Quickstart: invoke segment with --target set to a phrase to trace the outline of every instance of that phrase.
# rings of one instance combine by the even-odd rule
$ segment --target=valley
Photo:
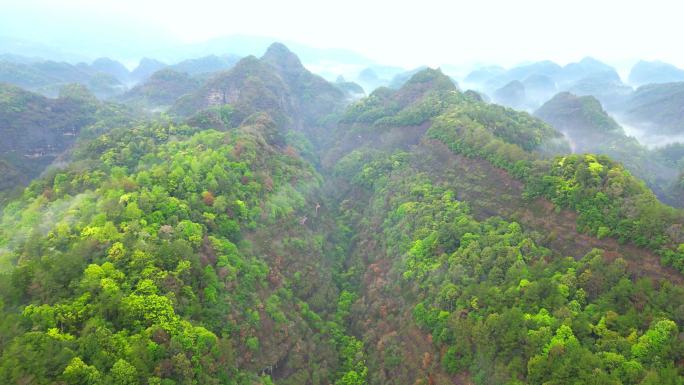
[[[201,79],[165,67],[116,100],[98,101],[80,87],[54,100],[9,86],[1,102],[10,107],[28,105],[15,98],[33,98],[41,112],[2,114],[10,122],[37,116],[55,122],[42,112],[59,113],[45,104],[73,102],[83,115],[59,114],[68,122],[53,129],[40,122],[20,125],[26,131],[74,129],[77,137],[58,148],[63,165],[46,160],[19,181],[16,170],[5,173],[15,188],[0,211],[0,377],[13,384],[338,384],[679,384],[682,378],[684,299],[684,211],[661,202],[638,173],[626,170],[637,150],[669,167],[678,161],[677,147],[652,153],[633,142],[634,153],[625,154],[625,147],[592,147],[607,138],[632,143],[596,100],[564,95],[535,115],[486,102],[481,94],[462,90],[439,69],[421,68],[393,88],[380,87],[361,99],[306,69],[298,57],[283,44],[275,43],[260,57],[247,56],[223,68],[229,60],[211,60],[219,69]],[[588,59],[577,67],[542,64],[542,70],[571,82],[586,68],[604,68]],[[588,153],[574,154],[563,134],[586,131],[602,138],[579,143]],[[23,166],[7,158],[0,168]],[[496,84],[514,81],[498,72]],[[18,149],[22,134],[8,144]]]

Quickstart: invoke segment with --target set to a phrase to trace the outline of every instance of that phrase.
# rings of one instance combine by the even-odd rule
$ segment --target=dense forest
[[[0,87],[0,108],[18,155],[1,159],[0,276],[0,376],[7,384],[310,384],[314,385],[409,384],[684,384],[684,211],[661,201],[646,183],[611,154],[574,153],[562,130],[530,114],[488,102],[479,92],[463,91],[439,69],[420,69],[395,88],[380,87],[359,101],[350,96],[362,94],[353,82],[330,83],[308,71],[288,48],[276,43],[261,57],[248,56],[224,68],[229,58],[213,58],[202,65],[222,70],[196,77],[181,69],[151,62],[147,80],[111,101],[99,101],[82,86],[68,85],[53,99],[8,85]],[[34,164],[20,161],[25,152],[38,148],[30,136],[53,135],[60,147],[48,156],[39,153]],[[618,137],[616,123],[596,111],[598,101],[584,99],[596,126]],[[680,147],[670,146],[646,155],[664,164],[680,162]]]

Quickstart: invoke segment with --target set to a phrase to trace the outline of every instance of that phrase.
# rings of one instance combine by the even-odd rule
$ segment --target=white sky
[[[182,1],[156,0],[0,0],[0,33],[49,40],[51,28],[64,36],[77,36],[82,33],[112,35],[124,31],[173,37],[184,42],[198,42],[213,37],[234,34],[270,36],[323,48],[349,48],[381,63],[405,66],[455,64],[479,62],[509,65],[524,61],[550,59],[563,64],[589,55],[613,64],[625,63],[638,58],[663,60],[684,67],[682,40],[684,36],[684,6],[673,0],[623,1],[579,0],[557,1],[524,0],[416,1],[357,0],[337,1],[282,0],[276,1],[254,0],[230,1],[192,0]]]

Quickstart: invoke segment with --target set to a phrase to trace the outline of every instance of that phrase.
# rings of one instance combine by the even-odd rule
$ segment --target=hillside
[[[678,159],[673,161],[666,161],[658,154],[658,150],[651,150],[643,146],[634,138],[627,136],[622,128],[602,107],[600,102],[592,96],[578,96],[568,93],[560,93],[546,103],[536,111],[535,115],[542,119],[564,134],[571,143],[572,151],[576,153],[591,153],[607,155],[616,160],[622,162],[629,171],[646,182],[662,201],[678,207],[684,207],[684,202],[679,197],[676,186],[678,182],[678,176],[684,169],[683,165],[677,164]],[[669,155],[674,156],[675,152],[671,151]]]
[[[0,190],[5,190],[11,186],[22,186],[27,182],[36,177],[49,165],[73,145],[83,130],[87,129],[89,135],[94,135],[114,125],[123,126],[132,119],[132,114],[120,106],[99,102],[81,86],[75,85],[67,86],[62,89],[58,98],[52,99],[27,91],[12,85],[0,84],[0,135],[3,139],[0,143],[0,157],[7,172],[0,173]]]
[[[516,377],[523,383],[564,383],[569,377],[587,383],[595,376],[618,383],[637,382],[607,368],[601,335],[588,334],[608,314],[616,314],[614,326],[626,320],[611,304],[612,282],[644,282],[656,277],[682,282],[677,273],[659,266],[658,257],[643,249],[622,246],[605,235],[645,244],[648,238],[633,238],[645,228],[628,235],[613,227],[621,220],[629,229],[630,215],[663,215],[663,220],[681,224],[683,216],[659,204],[643,185],[606,158],[572,156],[543,161],[528,151],[557,136],[551,128],[522,113],[493,106],[438,87],[431,87],[397,110],[392,93],[376,93],[349,108],[345,123],[335,148],[347,150],[324,164],[332,168],[343,213],[358,233],[349,258],[359,264],[362,299],[354,329],[368,340],[370,383],[412,383],[422,380],[437,383],[505,383]],[[581,293],[583,305],[569,292],[540,306],[541,296],[547,298],[563,282],[573,282],[575,291]],[[619,211],[618,207],[627,202],[640,201],[662,214]],[[581,180],[590,166],[605,183]],[[616,214],[616,219],[600,219],[589,208]],[[605,192],[595,191],[595,185],[622,186]],[[583,286],[591,275],[601,286]],[[674,373],[652,374],[653,378],[664,378]],[[599,203],[605,193],[613,203]],[[547,333],[535,346],[534,336]],[[626,349],[624,358],[638,359]],[[598,311],[591,316],[582,309]],[[566,320],[566,329],[558,317]]]
[[[592,131],[599,132],[621,131],[621,127],[604,111],[600,103],[595,97],[589,96],[576,96],[568,92],[560,93],[555,96],[536,111],[535,114],[552,125],[560,131],[584,131],[588,133]],[[593,139],[587,138],[589,143]]]
[[[123,102],[151,109],[160,109],[167,108],[175,103],[179,98],[196,90],[200,87],[201,82],[185,73],[175,71],[169,68],[165,68],[155,72],[141,83],[135,86],[117,99]]]
[[[123,92],[124,87],[121,81],[111,74],[103,71],[111,71],[116,72],[121,64],[117,62],[106,61],[92,66],[85,64],[74,65],[62,62],[44,61],[38,61],[26,63],[20,63],[8,61],[0,61],[0,82],[12,84],[51,97],[56,97],[61,87],[67,84],[76,83],[86,86],[92,93],[101,98],[108,98]]]
[[[622,109],[625,120],[632,124],[641,128],[650,133],[663,135],[674,134],[680,135],[684,133],[684,82],[677,83],[649,84],[638,88],[625,104]]]
[[[298,58],[283,45],[276,43],[269,47],[265,54],[259,59],[253,56],[241,59],[231,70],[219,73],[206,81],[197,91],[178,100],[169,112],[182,116],[190,116],[207,109],[230,105],[229,126],[239,125],[247,118],[258,112],[267,112],[278,127],[296,131],[306,131],[310,140],[319,141],[326,139],[320,129],[333,122],[325,120],[329,115],[341,111],[345,102],[344,93],[320,77],[313,74],[304,68]]]
[[[79,141],[67,166],[34,180],[21,196],[3,207],[0,228],[0,378],[11,384],[324,384],[347,385],[378,384],[676,384],[682,380],[684,300],[684,212],[660,203],[650,189],[618,162],[604,155],[573,154],[562,133],[530,114],[486,102],[475,92],[463,92],[438,68],[417,71],[398,89],[380,88],[351,104],[336,86],[309,72],[288,48],[276,42],[259,58],[249,55],[178,100],[170,110],[177,121],[157,120],[109,130]],[[595,99],[561,94],[542,113],[563,120],[567,131],[620,132]],[[681,148],[671,147],[658,153],[663,162],[677,163]],[[30,93],[36,105],[50,100]]]
[[[515,80],[494,91],[492,97],[495,103],[513,108],[523,110],[529,108],[529,103],[526,92],[526,88],[524,84],[517,80]]]

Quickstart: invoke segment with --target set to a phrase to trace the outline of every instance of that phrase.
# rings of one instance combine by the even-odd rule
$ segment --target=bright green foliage
[[[630,242],[658,251],[666,263],[684,272],[684,255],[677,251],[674,242],[683,236],[680,224],[684,221],[684,212],[661,203],[642,181],[635,178],[618,163],[605,156],[585,155],[571,155],[544,161],[529,151],[538,147],[554,137],[541,126],[525,123],[525,114],[509,112],[508,118],[502,111],[497,116],[496,107],[475,103],[471,106],[458,106],[437,117],[428,132],[428,136],[443,142],[453,151],[467,156],[484,158],[496,166],[508,170],[513,176],[526,182],[526,195],[531,198],[542,195],[560,207],[573,209],[578,213],[577,225],[580,230],[599,237],[613,236],[623,242]],[[500,131],[498,121],[505,129]]]
[[[647,326],[653,317],[665,317],[682,321],[679,307],[684,305],[684,289],[665,282],[657,286],[649,279],[631,280],[622,259],[607,263],[600,250],[594,250],[579,260],[554,256],[552,251],[540,246],[538,235],[526,232],[519,224],[495,218],[479,221],[471,216],[466,204],[458,201],[452,191],[432,184],[428,175],[416,172],[407,161],[385,169],[383,178],[375,178],[373,184],[364,183],[360,175],[371,173],[395,154],[357,169],[356,184],[370,193],[373,205],[365,211],[382,217],[384,239],[389,255],[395,256],[393,266],[404,279],[400,284],[408,298],[414,299],[413,320],[431,335],[441,354],[440,363],[447,373],[468,373],[476,384],[510,384],[514,383],[547,384],[638,384],[651,378],[662,379],[670,375],[663,368],[672,367],[681,359],[684,345],[677,335],[677,322],[662,320]],[[588,179],[609,170],[596,157],[592,160],[601,166],[587,167]]]
[[[102,383],[101,374],[95,367],[85,364],[79,357],[75,357],[64,370],[63,377],[68,384],[81,385],[94,385]]]
[[[335,322],[330,322],[328,326],[335,342],[339,356],[339,366],[336,378],[335,385],[362,385],[367,384],[368,369],[366,365],[366,359],[362,341],[359,341],[356,337],[343,334],[343,325],[349,321],[351,303],[356,299],[355,295],[347,291],[342,291],[338,301]]]
[[[61,380],[71,384],[124,384],[155,383],[220,384],[249,383],[259,372],[237,368],[236,350],[262,358],[260,339],[265,316],[285,327],[304,324],[293,304],[299,302],[286,287],[276,290],[270,286],[268,265],[252,254],[250,243],[242,241],[244,232],[264,225],[270,205],[279,207],[274,221],[298,223],[295,213],[307,204],[302,190],[318,184],[311,166],[266,144],[258,130],[210,131],[199,132],[187,126],[150,125],[128,130],[115,130],[79,147],[76,157],[90,166],[69,168],[54,176],[34,181],[21,198],[3,212],[0,237],[6,264],[15,264],[4,276],[1,293],[7,306],[0,316],[0,321],[19,315],[22,320],[16,328],[0,331],[0,377],[12,383],[28,382],[40,384]],[[320,344],[322,350],[334,352],[335,345],[330,334]],[[322,319],[309,309],[311,319]],[[345,344],[358,351],[361,346]]]
[[[134,385],[138,383],[137,377],[136,368],[125,360],[120,358],[112,367],[110,373],[112,379],[112,383],[116,385]]]
[[[676,323],[670,320],[662,320],[655,323],[644,335],[640,336],[638,342],[632,346],[632,353],[635,358],[640,361],[647,364],[653,364],[658,365],[667,361],[667,357],[671,356],[673,346],[676,342],[678,331]]]
[[[283,74],[271,73],[279,62],[262,63],[247,57],[238,72],[222,79],[251,85],[251,92],[241,92],[239,105],[205,110],[224,126],[237,119],[245,125],[222,132],[160,122],[106,133],[75,148],[73,164],[33,182],[20,198],[4,207],[0,224],[0,352],[0,377],[8,383],[149,384],[307,384],[428,383],[433,374],[479,384],[679,384],[684,348],[678,327],[684,320],[684,287],[675,283],[639,275],[630,262],[596,249],[577,259],[558,254],[547,237],[514,221],[518,213],[502,211],[506,219],[474,209],[454,190],[449,169],[429,172],[434,160],[460,161],[435,139],[461,155],[484,159],[507,170],[525,184],[527,197],[542,197],[578,213],[578,229],[599,237],[612,237],[660,250],[665,261],[677,265],[682,259],[681,212],[662,207],[644,186],[607,157],[576,155],[547,160],[532,151],[555,144],[559,134],[529,115],[480,102],[475,96],[460,93],[450,79],[434,69],[418,73],[400,90],[381,89],[349,108],[337,134],[343,144],[334,156],[314,152],[312,135],[284,132],[300,123],[279,101],[287,96],[280,86],[302,76],[301,68],[279,68]],[[255,99],[278,112],[277,124],[252,103]],[[355,147],[344,140],[364,141],[368,134],[374,148]],[[321,169],[331,178],[324,183],[313,168],[321,154]],[[278,46],[266,58],[285,54],[288,64],[299,64]],[[310,123],[316,116],[308,110],[303,118]],[[473,180],[491,178],[495,175],[473,175]],[[315,106],[308,96],[300,101]]]

